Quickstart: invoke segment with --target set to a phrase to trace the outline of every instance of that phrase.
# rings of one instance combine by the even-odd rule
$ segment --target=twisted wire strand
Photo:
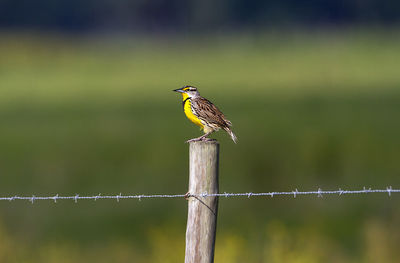
[[[59,200],[74,200],[75,204],[79,200],[95,200],[95,201],[103,199],[116,199],[118,202],[122,199],[139,199],[137,200],[156,198],[177,198],[200,197],[204,198],[211,197],[248,197],[246,198],[254,197],[267,196],[271,197],[285,195],[293,196],[295,198],[300,195],[315,195],[320,198],[324,195],[339,195],[358,194],[381,193],[387,193],[390,197],[392,193],[399,193],[400,189],[394,189],[390,186],[385,189],[378,189],[364,188],[360,190],[343,190],[339,188],[339,190],[325,190],[319,189],[315,191],[298,191],[296,188],[295,191],[277,192],[263,192],[229,193],[208,194],[206,192],[198,194],[191,193],[187,194],[152,194],[130,195],[122,195],[121,193],[117,195],[101,195],[101,194],[90,196],[81,196],[77,194],[70,196],[61,196],[57,194],[53,196],[18,196],[18,195],[7,197],[0,197],[0,201],[28,200],[32,203],[39,200],[53,200],[55,203]]]

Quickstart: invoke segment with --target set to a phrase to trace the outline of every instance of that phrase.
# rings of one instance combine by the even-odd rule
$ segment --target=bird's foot
[[[186,141],[186,143],[194,142],[199,141],[214,141],[214,139],[208,138],[204,136],[202,136],[200,137],[191,139]]]
[[[202,141],[215,141],[217,140],[210,138],[206,137],[201,140]]]
[[[201,141],[201,138],[192,138],[194,139],[190,139],[185,142],[187,143],[198,141]]]
[[[191,139],[186,141],[186,143],[198,141],[213,141],[213,139],[207,138],[212,132],[213,131],[206,133],[203,135],[197,138]]]

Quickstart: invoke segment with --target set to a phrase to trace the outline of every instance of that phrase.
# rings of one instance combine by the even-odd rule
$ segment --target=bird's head
[[[183,87],[178,89],[173,90],[173,91],[181,93],[183,97],[183,99],[190,98],[194,98],[200,96],[200,95],[196,87],[188,85],[187,85]]]

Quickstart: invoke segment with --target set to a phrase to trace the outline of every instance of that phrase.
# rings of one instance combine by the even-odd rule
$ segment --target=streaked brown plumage
[[[189,120],[199,126],[204,130],[205,134],[197,138],[188,141],[206,140],[208,135],[215,131],[218,131],[219,129],[223,129],[230,135],[232,139],[236,144],[237,138],[231,129],[232,123],[226,119],[223,113],[212,103],[208,100],[200,96],[200,95],[196,88],[192,86],[184,86],[183,88],[174,90],[181,93],[183,97],[183,105],[184,111]]]
[[[216,106],[206,99],[201,97],[197,97],[199,98],[195,98],[191,99],[191,105],[193,113],[201,120],[205,121],[209,125],[215,125],[220,128],[228,128],[232,125],[230,121],[226,119],[224,115]]]

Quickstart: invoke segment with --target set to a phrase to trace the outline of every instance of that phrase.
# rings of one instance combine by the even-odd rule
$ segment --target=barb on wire
[[[122,193],[115,195],[102,195],[100,194],[92,196],[81,196],[78,194],[71,196],[61,196],[58,194],[51,196],[22,196],[0,197],[0,201],[4,201],[27,200],[33,203],[39,200],[53,200],[56,204],[58,200],[72,200],[76,203],[80,200],[94,200],[96,201],[102,199],[116,199],[118,203],[122,199],[138,199],[140,202],[142,199],[161,198],[181,198],[194,197],[198,198],[217,197],[246,197],[250,200],[250,197],[259,196],[257,197],[268,196],[273,197],[279,195],[287,195],[292,196],[295,198],[300,195],[315,195],[318,197],[322,197],[325,195],[334,195],[338,194],[340,196],[347,194],[358,194],[381,193],[387,193],[389,197],[394,193],[400,193],[400,189],[393,189],[390,185],[385,189],[373,189],[364,187],[362,190],[342,190],[340,187],[339,190],[323,190],[319,187],[317,191],[299,191],[296,188],[295,191],[279,192],[264,192],[256,193],[252,192],[238,193],[227,193],[227,192],[215,194],[209,194],[205,192],[197,194],[163,194],[143,195],[145,194],[137,195],[122,195]]]

